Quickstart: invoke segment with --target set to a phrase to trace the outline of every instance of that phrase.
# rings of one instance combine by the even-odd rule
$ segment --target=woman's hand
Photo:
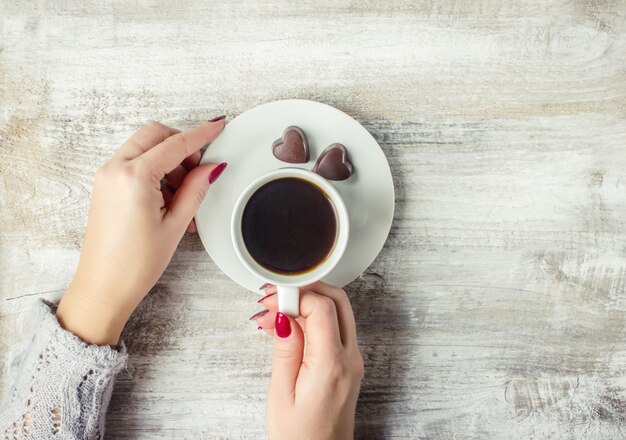
[[[274,286],[266,289],[267,296],[260,301],[267,309],[252,317],[267,333],[274,335],[274,353],[273,366],[266,408],[267,429],[270,439],[329,440],[353,438],[355,410],[360,386],[364,371],[363,362],[357,343],[355,320],[348,297],[342,289],[319,282],[301,289],[300,307],[301,317],[296,320],[276,311],[278,305]],[[305,351],[303,329],[307,335]]]
[[[222,116],[183,133],[155,121],[139,129],[96,174],[87,229],[76,275],[62,299],[57,311],[57,317],[62,326],[88,343],[117,345],[123,327],[134,310],[163,273],[185,231],[195,231],[193,218],[209,187],[224,169],[226,163],[198,165],[201,156],[200,149],[219,135],[225,126]]]

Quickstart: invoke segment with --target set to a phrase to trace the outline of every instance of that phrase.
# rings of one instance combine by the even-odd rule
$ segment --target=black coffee
[[[242,234],[245,245],[249,253],[258,264],[275,273],[294,275],[312,270],[326,259],[332,250],[337,236],[337,222],[334,206],[326,194],[317,186],[303,179],[290,177],[276,179],[265,184],[252,195],[245,206],[242,217]]]

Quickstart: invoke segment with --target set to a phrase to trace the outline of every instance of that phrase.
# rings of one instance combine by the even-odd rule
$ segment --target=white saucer
[[[201,162],[228,162],[228,167],[209,191],[198,211],[195,219],[200,238],[213,261],[233,280],[247,289],[257,292],[263,280],[250,273],[237,257],[230,236],[230,222],[235,203],[239,195],[249,183],[257,177],[271,170],[287,166],[296,166],[310,170],[322,151],[332,143],[343,143],[347,149],[348,156],[354,167],[354,173],[348,180],[331,183],[344,199],[350,218],[350,238],[343,258],[324,281],[342,287],[357,278],[374,260],[383,247],[391,227],[394,209],[394,187],[388,163],[379,145],[366,129],[350,116],[330,106],[318,102],[303,100],[284,100],[264,104],[247,111],[229,122],[222,133],[207,149]],[[282,136],[283,130],[289,125],[296,125],[304,131],[308,140],[311,160],[306,164],[287,164],[276,159],[272,153],[272,142]]]

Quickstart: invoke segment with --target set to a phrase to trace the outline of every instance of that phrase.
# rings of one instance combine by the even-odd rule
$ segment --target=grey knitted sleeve
[[[14,384],[10,388],[0,407],[0,440],[77,439],[104,439],[104,418],[111,394],[115,375],[126,366],[127,356],[123,342],[117,349],[107,346],[89,345],[61,327],[56,319],[53,305],[42,301],[36,306],[35,319],[35,332],[28,351]]]

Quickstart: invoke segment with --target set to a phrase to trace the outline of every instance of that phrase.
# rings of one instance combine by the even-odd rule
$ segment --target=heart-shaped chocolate
[[[284,130],[282,138],[276,140],[272,145],[272,151],[275,157],[280,160],[289,163],[305,163],[309,161],[309,149],[305,134],[298,126],[289,126]]]
[[[350,177],[353,172],[353,166],[347,156],[347,150],[342,144],[334,143],[325,149],[319,157],[312,171],[329,180],[341,181]]]

